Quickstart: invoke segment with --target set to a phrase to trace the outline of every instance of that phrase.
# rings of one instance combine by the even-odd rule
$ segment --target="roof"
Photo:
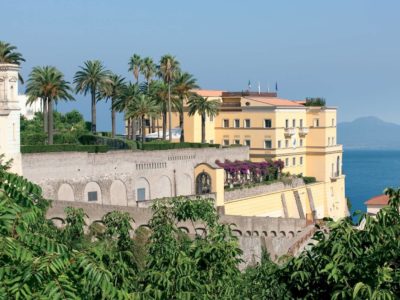
[[[205,97],[221,97],[224,91],[220,90],[209,90],[197,89],[193,89],[192,92],[194,92],[200,96]]]
[[[364,204],[369,205],[387,205],[389,200],[389,196],[387,195],[378,195],[366,201]]]
[[[265,97],[247,96],[243,98],[267,104],[274,106],[282,106],[303,107],[305,106],[296,101],[285,99],[273,97]]]

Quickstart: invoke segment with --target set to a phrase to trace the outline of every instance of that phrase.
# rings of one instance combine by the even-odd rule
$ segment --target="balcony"
[[[299,135],[302,136],[306,136],[309,132],[309,128],[307,127],[303,127],[299,128]]]
[[[295,128],[286,128],[285,127],[284,132],[285,137],[290,137],[294,135],[295,133]]]

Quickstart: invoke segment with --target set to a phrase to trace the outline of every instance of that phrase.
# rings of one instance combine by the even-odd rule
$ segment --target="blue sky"
[[[330,105],[339,107],[339,121],[349,121],[361,116],[373,115],[388,121],[400,123],[398,116],[400,109],[399,73],[400,67],[400,1],[350,0],[323,1],[317,0],[296,1],[238,0],[167,1],[97,0],[29,0],[9,1],[1,0],[0,39],[16,45],[27,61],[22,67],[22,74],[27,77],[33,66],[42,65],[54,65],[65,73],[67,80],[71,81],[80,64],[89,59],[100,59],[110,70],[132,79],[127,70],[128,59],[134,52],[144,56],[151,56],[157,61],[162,54],[171,53],[180,61],[183,69],[195,75],[202,88],[211,89],[236,90],[246,89],[249,79],[256,90],[258,80],[265,91],[269,82],[271,89],[277,80],[279,87],[279,96],[294,99],[301,99],[308,96],[324,96]],[[77,107],[89,119],[90,103],[89,96],[77,95],[75,103],[59,104],[58,109],[65,112]],[[98,130],[110,130],[109,103],[98,103]],[[123,129],[121,115],[119,121],[119,130]]]

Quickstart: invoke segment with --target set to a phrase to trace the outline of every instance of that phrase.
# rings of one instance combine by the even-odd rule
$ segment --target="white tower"
[[[6,159],[13,159],[11,172],[22,174],[22,166],[20,148],[20,109],[18,99],[18,78],[19,66],[15,64],[0,64],[0,153],[5,154]]]

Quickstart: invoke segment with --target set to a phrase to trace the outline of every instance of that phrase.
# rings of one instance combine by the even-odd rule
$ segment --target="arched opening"
[[[233,231],[232,229],[232,234],[235,236],[239,237],[242,236],[242,232],[240,230],[234,229]]]
[[[199,194],[207,194],[211,192],[211,178],[209,174],[205,172],[202,172],[197,176],[196,181],[196,193]]]
[[[263,236],[268,237],[268,235],[267,231],[263,231],[262,234],[263,232]]]
[[[280,237],[286,237],[286,233],[284,231],[280,231]]]
[[[277,236],[276,231],[271,231],[270,234],[271,237],[276,237]]]
[[[114,180],[111,185],[110,190],[110,201],[111,205],[126,206],[127,206],[127,194],[125,185],[122,181],[118,180]]]
[[[85,202],[91,202],[98,203],[102,203],[102,199],[101,190],[99,184],[95,182],[90,182],[85,185],[84,193],[83,198]]]
[[[168,197],[169,197],[173,196],[172,189],[172,184],[171,179],[167,176],[164,175],[162,176],[156,180],[156,188],[153,189],[153,196],[152,194],[153,199]]]
[[[206,232],[205,228],[195,228],[196,235],[205,235],[206,233]]]
[[[251,231],[246,231],[246,236],[250,237],[251,235]]]
[[[150,185],[147,179],[143,177],[140,177],[136,182],[136,201],[140,202],[141,201],[150,200]]]
[[[66,183],[62,183],[64,184],[61,184],[58,190],[57,197],[58,200],[67,201],[74,201],[74,194],[73,189],[71,185]]]
[[[63,227],[65,223],[64,219],[56,217],[52,218],[51,219],[51,220],[55,226],[59,228]]]
[[[189,229],[186,227],[180,226],[182,227],[177,228],[182,232],[183,232],[187,234],[189,234]]]
[[[288,237],[293,238],[294,236],[295,235],[293,231],[289,231],[288,236]]]
[[[259,234],[258,231],[253,231],[253,236],[257,236],[258,238]]]

